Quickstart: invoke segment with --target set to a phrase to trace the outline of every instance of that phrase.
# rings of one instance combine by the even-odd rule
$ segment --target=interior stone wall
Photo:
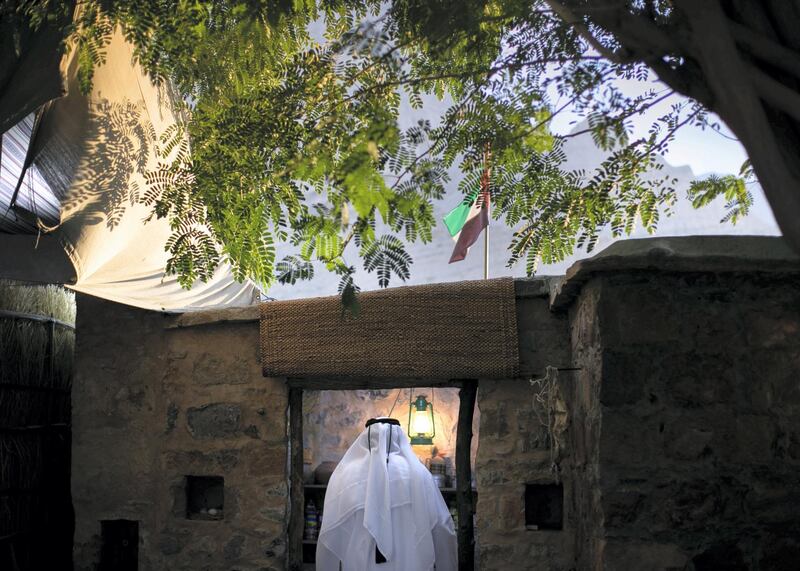
[[[583,370],[567,401],[577,421],[571,427],[573,463],[577,481],[579,569],[785,570],[795,568],[800,557],[800,304],[800,278],[797,274],[621,272],[593,277],[571,311],[574,353]]]
[[[331,461],[338,462],[363,429],[366,420],[376,416],[385,416],[392,412],[392,416],[401,422],[403,430],[407,431],[409,407],[409,398],[415,398],[419,394],[425,395],[429,401],[433,398],[435,433],[433,446],[413,446],[414,450],[423,462],[432,456],[434,450],[448,462],[448,474],[453,474],[456,443],[456,434],[459,405],[459,389],[446,387],[432,389],[428,387],[409,389],[392,389],[333,391],[304,391],[303,408],[304,446],[306,454],[305,460],[312,470],[322,462]],[[473,464],[478,445],[478,432],[480,413],[476,406],[473,422]]]
[[[165,329],[171,318],[79,294],[73,409],[72,493],[75,509],[74,569],[94,570],[99,560],[102,520],[125,519],[139,521],[139,570],[201,570],[276,571],[284,568],[286,512],[286,458],[287,394],[283,380],[264,378],[258,362],[258,322],[215,324],[179,329]],[[187,520],[185,482],[186,476],[224,476],[224,518],[220,521]]]

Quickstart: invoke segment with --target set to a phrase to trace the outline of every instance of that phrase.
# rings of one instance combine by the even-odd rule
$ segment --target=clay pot
[[[327,485],[334,471],[338,464],[338,462],[331,461],[321,462],[314,471],[314,477],[317,484],[322,484]]]

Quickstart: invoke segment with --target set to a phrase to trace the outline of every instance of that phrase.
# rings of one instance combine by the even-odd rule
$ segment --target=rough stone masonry
[[[645,570],[792,569],[800,558],[800,278],[800,262],[778,238],[685,238],[625,241],[571,268],[564,279],[538,278],[516,283],[521,377],[479,382],[480,438],[477,455],[477,540],[481,570]],[[255,312],[235,310],[169,317],[79,295],[74,393],[72,495],[76,514],[75,569],[93,569],[101,557],[104,521],[127,520],[138,524],[138,554],[140,570],[283,570],[286,552],[287,452],[285,379],[262,378],[258,358],[258,325]],[[526,525],[525,486],[558,483],[563,487],[563,526],[557,530],[535,530]],[[224,513],[220,519],[187,519],[187,476],[224,477]],[[529,379],[542,378],[548,365],[561,370],[547,411]]]

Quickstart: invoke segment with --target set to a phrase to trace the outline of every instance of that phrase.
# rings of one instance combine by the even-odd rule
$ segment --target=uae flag
[[[474,244],[482,232],[489,225],[489,192],[482,191],[477,193],[472,201],[464,201],[446,215],[443,220],[452,238],[456,241],[449,263],[460,261],[465,259],[470,247]]]

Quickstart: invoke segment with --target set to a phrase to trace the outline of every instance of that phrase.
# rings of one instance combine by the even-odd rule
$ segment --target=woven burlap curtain
[[[368,377],[456,379],[475,378],[507,378],[517,376],[519,367],[514,287],[513,278],[394,288],[360,294],[360,315],[355,318],[344,312],[339,296],[264,303],[261,307],[261,342],[264,376],[315,377]]]

